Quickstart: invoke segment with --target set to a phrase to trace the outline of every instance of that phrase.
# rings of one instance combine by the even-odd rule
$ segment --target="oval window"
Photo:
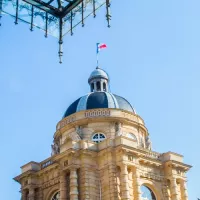
[[[100,133],[97,133],[93,135],[92,140],[93,142],[98,143],[102,142],[105,138],[106,140],[106,136],[104,134]]]

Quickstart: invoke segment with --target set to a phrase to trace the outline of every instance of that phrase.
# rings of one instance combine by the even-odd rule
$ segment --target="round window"
[[[60,192],[58,192],[54,194],[51,200],[60,200]]]
[[[142,195],[141,194],[142,198],[140,199],[145,200],[156,200],[156,198],[152,190],[146,186],[142,185],[141,187],[141,191]]]
[[[93,135],[92,140],[93,142],[98,143],[102,142],[106,137],[104,134],[100,133],[95,133],[97,134]]]

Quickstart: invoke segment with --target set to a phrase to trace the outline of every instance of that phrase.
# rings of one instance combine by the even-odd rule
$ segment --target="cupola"
[[[88,81],[88,82],[90,86],[90,93],[87,94],[79,98],[70,105],[65,112],[63,118],[67,117],[70,115],[83,110],[111,108],[125,110],[135,114],[136,113],[134,109],[128,101],[124,98],[115,94],[112,94],[109,90],[109,77],[107,73],[102,69],[98,67],[90,74]]]
[[[89,85],[90,83],[90,88],[91,92],[108,92],[109,90],[109,77],[107,73],[102,69],[98,67],[91,73],[91,74],[88,80]]]

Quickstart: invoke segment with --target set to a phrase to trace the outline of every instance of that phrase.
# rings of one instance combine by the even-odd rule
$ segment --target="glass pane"
[[[100,138],[104,138],[106,137],[102,134],[100,134]]]
[[[76,26],[82,22],[82,3],[80,4],[72,10],[72,29],[76,27]],[[84,20],[93,13],[93,0],[85,0],[83,1],[84,5]],[[68,15],[64,17],[63,31],[63,35],[64,35],[71,31],[71,13],[68,14]],[[102,6],[106,3],[106,0],[95,0],[95,10],[99,9]]]
[[[97,133],[94,137],[93,135],[93,139],[98,139],[98,135]]]
[[[128,132],[127,137],[134,140],[138,140],[137,139],[135,135],[131,133],[129,133]]]
[[[31,5],[25,2],[21,1],[19,1],[18,17],[20,19],[28,23],[31,23],[32,7]]]
[[[7,14],[12,15],[10,16],[15,16],[16,14],[16,1],[14,0],[5,0],[7,1],[3,1],[2,11],[6,13]]]
[[[58,38],[59,36],[59,19],[50,14],[48,14],[48,20],[47,24],[48,28],[48,34],[52,35],[53,36]]]
[[[146,186],[142,185],[141,188],[142,196],[142,200],[156,200],[155,196],[152,190]]]
[[[98,133],[96,133],[93,137],[92,141],[97,143],[101,142],[106,138],[104,134]]]
[[[19,4],[18,9],[18,19],[29,24],[31,24],[32,20],[32,16],[33,16],[33,20],[33,24],[32,25],[44,31],[46,31],[46,12],[39,8],[34,7],[34,13],[32,14],[32,5],[23,1],[24,0],[18,0]],[[82,23],[82,3],[79,4],[79,5],[72,9],[72,16],[70,12],[69,14],[64,17],[63,18],[63,25],[62,30],[63,36],[69,32],[79,24]],[[83,18],[85,19],[90,15],[93,13],[93,2],[95,2],[95,10],[99,9],[100,7],[106,3],[106,0],[83,0]],[[58,38],[59,36],[59,29],[60,31],[59,23],[59,19],[56,17],[50,14],[48,14],[47,21],[47,33]],[[17,0],[3,0],[2,8],[2,12],[11,16],[15,18],[16,16]],[[69,3],[69,1],[65,0],[61,0],[62,7],[66,7]],[[57,8],[58,6],[57,0],[55,0],[49,4]],[[47,3],[51,0],[44,0],[42,1]],[[71,26],[71,22],[72,20],[72,24]]]
[[[52,198],[51,200],[60,200],[60,193],[58,191]]]

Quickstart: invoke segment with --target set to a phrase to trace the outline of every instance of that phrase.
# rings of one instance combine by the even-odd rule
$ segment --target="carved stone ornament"
[[[80,126],[76,126],[75,129],[76,129],[76,133],[80,136],[82,135],[82,127]]]
[[[52,153],[51,154],[52,156],[56,154],[59,154],[60,152],[60,144],[59,139],[58,141],[54,141],[54,144],[51,145]]]
[[[146,140],[146,147],[148,150],[152,150],[152,143],[149,137],[147,135]]]
[[[116,123],[115,124],[115,128],[116,136],[121,136],[122,134],[122,123],[118,122]]]
[[[64,142],[64,144],[67,140],[71,139],[70,140],[77,142],[81,140],[81,137],[76,133],[78,132],[71,132],[73,133],[69,133],[66,138]]]

